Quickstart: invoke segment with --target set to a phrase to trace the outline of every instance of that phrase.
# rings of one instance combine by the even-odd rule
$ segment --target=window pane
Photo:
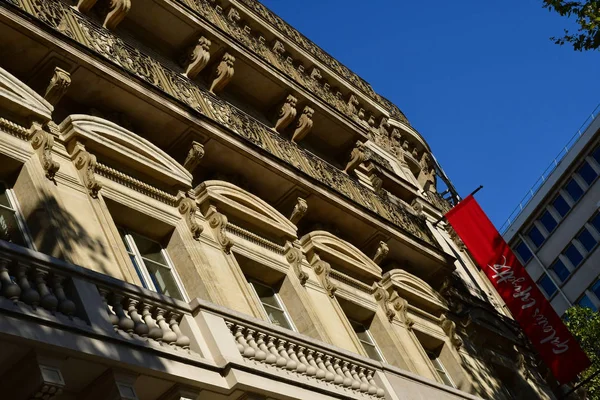
[[[565,251],[564,254],[569,260],[573,266],[573,267],[577,267],[583,260],[583,256],[576,247],[572,244],[570,244]]]
[[[292,328],[288,322],[283,311],[270,307],[265,307],[265,310],[267,314],[270,321],[275,325],[283,327],[291,330]]]
[[[435,354],[428,352],[428,355],[434,366],[440,378],[441,378],[445,385],[453,387],[455,386],[453,384],[446,372],[445,368],[439,359]]]
[[[586,295],[585,295],[576,303],[582,307],[585,307],[593,309],[591,310],[597,311],[597,308],[593,303],[590,298]]]
[[[357,335],[360,340],[368,343],[372,343],[371,337],[370,336],[367,332],[367,328],[363,325],[354,321],[351,320],[350,322],[353,329]]]
[[[583,179],[588,185],[591,185],[594,181],[598,175],[591,165],[586,161],[585,160],[583,164],[577,172]]]
[[[137,261],[135,256],[132,254],[128,254],[131,261],[141,282],[143,287],[147,289],[148,289],[148,286],[143,276],[142,271]]]
[[[563,262],[559,259],[558,259],[552,267],[553,270],[556,274],[558,278],[561,282],[563,282],[567,279],[570,274],[569,270],[564,266]]]
[[[562,195],[558,195],[557,197],[552,204],[560,216],[563,217],[567,214],[570,209],[570,207]]]
[[[516,247],[516,252],[518,255],[522,263],[525,264],[532,258],[532,254],[524,242],[520,242]]]
[[[24,238],[20,230],[16,217],[15,212],[4,208],[0,207],[0,239],[23,246],[25,246]]]
[[[0,184],[0,205],[7,207],[12,209],[13,208],[9,200],[7,193],[7,189],[5,185],[1,183]]]
[[[557,290],[556,286],[554,284],[548,275],[544,274],[542,278],[538,281],[538,285],[546,295],[547,298],[551,298]]]
[[[376,346],[369,343],[361,342],[362,345],[367,354],[371,359],[379,361],[383,361],[377,350]]]
[[[566,184],[565,189],[570,196],[573,201],[576,202],[580,199],[583,194],[583,190],[579,185],[574,179],[572,179]]]
[[[600,298],[600,281],[597,281],[592,287],[591,289],[598,298],[599,300]]]
[[[557,225],[557,223],[553,216],[548,212],[550,211],[545,211],[539,219],[549,233],[552,232]]]
[[[267,286],[253,282],[251,282],[259,298],[262,303],[276,308],[281,310],[281,306],[277,300],[273,289]]]
[[[600,232],[600,213],[596,215],[590,222],[596,229],[598,232],[599,234]]]
[[[145,261],[145,265],[156,289],[160,293],[183,301],[183,297],[180,291],[172,273],[171,270],[159,264],[149,261]]]
[[[545,239],[544,237],[537,227],[533,226],[528,233],[528,235],[531,240],[535,246],[539,248],[543,243]]]
[[[594,151],[592,155],[600,165],[600,146],[594,150]]]
[[[596,240],[588,230],[588,229],[584,228],[579,234],[577,238],[584,248],[589,252],[596,246],[597,242]]]
[[[163,265],[168,265],[167,262],[162,253],[162,246],[158,243],[150,240],[135,233],[130,233],[136,245],[141,256],[145,258],[159,263]]]

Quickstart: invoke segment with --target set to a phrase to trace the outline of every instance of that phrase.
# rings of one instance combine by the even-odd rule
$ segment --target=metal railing
[[[512,224],[516,220],[527,205],[539,190],[548,178],[578,141],[597,115],[600,108],[600,104],[598,104],[592,112],[586,119],[575,134],[571,138],[549,165],[523,198],[509,216],[500,229],[501,234],[504,234]]]

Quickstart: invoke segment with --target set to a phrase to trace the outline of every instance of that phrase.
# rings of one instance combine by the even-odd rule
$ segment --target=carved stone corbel
[[[181,62],[182,67],[186,68],[185,75],[190,79],[194,79],[207,65],[210,59],[210,51],[211,41],[202,35],[199,39],[196,45],[188,50],[182,59]]]
[[[355,146],[351,153],[350,158],[344,170],[345,174],[349,174],[352,172],[363,162],[367,159],[367,157],[364,151],[364,143],[357,141]]]
[[[295,118],[297,114],[296,105],[298,100],[292,95],[288,95],[278,114],[278,119],[274,128],[275,130],[280,132],[288,126]]]
[[[406,328],[411,329],[414,322],[408,315],[408,302],[402,298],[394,291],[391,296],[388,291],[379,283],[375,283],[376,287],[374,293],[375,300],[379,302],[384,311],[389,321],[392,322],[396,318],[403,323]]]
[[[217,67],[215,74],[215,78],[213,80],[210,88],[210,92],[214,94],[224,89],[226,85],[230,82],[233,77],[234,73],[234,67],[235,57],[229,54],[230,53],[225,53],[223,56],[221,61]]]
[[[196,202],[192,199],[184,197],[179,201],[178,210],[183,217],[189,228],[193,238],[196,240],[200,239],[203,228],[200,224],[197,223],[195,215],[196,215],[197,207]]]
[[[458,350],[463,344],[463,340],[457,335],[456,330],[456,326],[455,322],[447,318],[446,314],[442,314],[440,318],[441,326],[443,330],[449,338],[452,345]]]
[[[302,286],[304,286],[309,277],[307,273],[303,271],[302,266],[303,254],[301,250],[293,245],[290,241],[287,241],[284,248],[285,255],[288,262],[292,267]]]
[[[107,15],[104,22],[103,27],[111,31],[115,29],[118,25],[125,17],[131,8],[131,0],[110,0],[110,10]]]
[[[293,135],[292,140],[293,142],[297,143],[305,137],[309,133],[313,126],[312,118],[315,111],[309,106],[305,106],[303,110],[302,114],[299,118],[296,129]]]
[[[71,78],[70,73],[58,67],[54,68],[54,73],[46,90],[44,97],[50,104],[55,105],[57,104],[67,91],[71,83]]]
[[[200,142],[193,141],[184,162],[183,167],[191,173],[193,173],[201,161],[205,154],[204,147]]]
[[[80,175],[89,194],[93,198],[98,198],[98,194],[102,187],[102,184],[97,181],[95,173],[97,164],[96,156],[88,152],[83,144],[79,142],[75,142],[70,152],[73,161],[76,168],[80,171]]]
[[[374,262],[379,265],[385,258],[389,252],[389,248],[387,244],[385,242],[381,241],[380,242],[373,259]]]
[[[294,224],[297,225],[298,223],[308,210],[308,206],[306,200],[298,196],[297,201],[297,202],[294,208],[290,217],[290,221]]]
[[[329,296],[333,298],[336,290],[338,289],[337,285],[332,282],[330,277],[331,269],[330,264],[326,262],[319,259],[313,266],[315,273],[321,277],[321,280]]]
[[[79,0],[78,4],[76,7],[78,11],[85,14],[86,13],[90,11],[93,6],[97,3],[97,0]]]
[[[228,222],[227,217],[219,212],[215,206],[210,206],[206,214],[206,218],[208,219],[209,225],[213,230],[218,242],[221,246],[223,250],[226,254],[229,254],[234,243],[229,237],[226,230]]]
[[[46,176],[49,180],[54,180],[55,175],[60,167],[59,163],[53,160],[52,155],[52,149],[54,142],[54,137],[48,132],[46,132],[40,124],[34,122],[30,128],[29,135],[33,149],[36,150]]]

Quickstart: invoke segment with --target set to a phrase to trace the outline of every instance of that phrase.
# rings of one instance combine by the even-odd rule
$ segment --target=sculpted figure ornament
[[[197,223],[195,216],[197,209],[196,203],[193,199],[186,197],[182,197],[180,201],[178,206],[178,210],[185,220],[191,232],[194,239],[199,240],[204,227]]]
[[[186,68],[185,75],[190,79],[195,79],[198,74],[206,67],[210,59],[210,51],[211,41],[202,35],[199,39],[196,45],[188,50],[184,57],[181,61],[182,67]]]
[[[71,83],[71,79],[70,74],[66,71],[58,67],[56,67],[52,78],[46,90],[44,97],[50,104],[55,105],[57,104],[67,91]]]
[[[98,194],[103,185],[97,181],[95,173],[97,164],[96,156],[86,151],[85,147],[81,142],[76,142],[73,147],[71,154],[75,167],[79,170],[85,187],[92,198],[98,198]]]
[[[349,95],[348,105],[347,103],[349,115],[350,114],[356,118],[357,116],[358,111],[359,107],[359,102],[357,98],[354,94]]]
[[[125,17],[131,8],[131,0],[110,0],[110,10],[107,15],[104,22],[103,27],[111,31],[115,29],[118,25]]]
[[[297,225],[298,223],[308,210],[308,206],[306,200],[298,196],[297,201],[297,202],[294,208],[290,217],[290,221],[294,224]]]
[[[207,212],[206,216],[208,220],[210,226],[214,232],[218,242],[221,246],[223,250],[226,254],[229,254],[233,245],[232,241],[229,237],[227,233],[226,229],[228,222],[227,217],[219,212],[215,206],[210,206]]]
[[[298,100],[292,95],[288,95],[278,115],[278,119],[275,126],[275,130],[280,132],[288,126],[295,118],[297,114],[296,105]]]
[[[284,248],[285,255],[288,262],[292,267],[302,286],[304,286],[309,277],[307,273],[303,271],[302,266],[303,254],[301,250],[293,245],[290,241],[287,241]]]
[[[381,241],[380,242],[373,259],[374,262],[379,265],[385,258],[389,252],[389,247],[385,242]]]
[[[225,86],[230,82],[233,77],[234,73],[234,68],[235,57],[229,54],[230,53],[225,53],[223,57],[216,70],[215,77],[212,83],[210,88],[210,92],[214,94],[224,89]]]
[[[315,273],[320,276],[323,284],[329,296],[333,298],[335,293],[338,288],[331,280],[330,276],[331,268],[330,264],[322,260],[318,260],[314,267]]]
[[[183,165],[190,173],[193,173],[196,168],[204,156],[205,152],[202,144],[195,141],[193,141],[189,150],[186,158]]]
[[[350,159],[345,168],[344,171],[347,174],[349,174],[355,170],[361,163],[365,161],[367,157],[364,151],[364,143],[360,142],[356,142],[356,144],[350,155]]]
[[[52,159],[52,149],[54,142],[54,138],[50,133],[46,132],[40,124],[34,122],[29,132],[29,136],[31,141],[32,146],[37,153],[43,168],[46,176],[49,180],[53,180],[60,167],[58,163]]]
[[[449,338],[453,346],[458,349],[463,345],[463,340],[457,335],[456,330],[456,326],[455,322],[447,318],[446,314],[442,314],[440,318],[442,328],[446,334]]]
[[[283,58],[283,54],[285,53],[285,47],[282,42],[278,41],[280,40],[275,40],[273,43],[273,47],[272,49],[275,54],[280,57]]]
[[[412,202],[411,205],[417,216],[421,218],[425,218],[425,215],[422,203],[418,201],[419,200],[415,198]]]
[[[79,0],[78,4],[76,7],[78,11],[85,14],[86,13],[90,11],[92,7],[96,4],[97,0]]]
[[[312,118],[315,111],[309,106],[305,106],[297,124],[297,127],[293,135],[292,140],[293,142],[297,143],[305,137],[309,133],[313,126]]]
[[[318,80],[322,79],[321,71],[318,68],[314,67],[313,67],[310,73],[311,80],[312,79],[319,81]]]
[[[383,180],[379,177],[376,175],[372,175],[371,180],[372,185],[374,190],[376,193],[380,193],[382,190]]]

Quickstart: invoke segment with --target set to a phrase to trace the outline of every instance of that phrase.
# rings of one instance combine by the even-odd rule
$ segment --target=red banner
[[[516,320],[559,382],[564,383],[571,382],[579,373],[590,365],[590,361],[577,342],[511,250],[472,195],[463,200],[446,214],[446,218],[455,230],[505,302]]]

